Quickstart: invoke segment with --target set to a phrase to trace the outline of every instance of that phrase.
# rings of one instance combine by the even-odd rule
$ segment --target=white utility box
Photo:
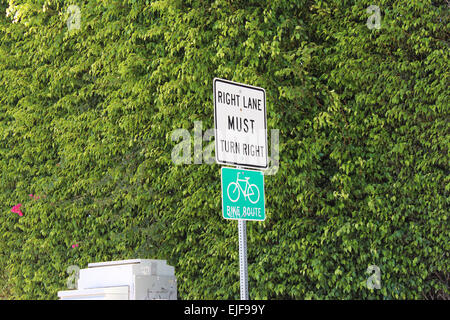
[[[88,269],[80,269],[77,290],[58,291],[58,297],[62,300],[87,300],[91,299],[96,300],[177,300],[177,288],[174,267],[167,265],[165,260],[134,259],[132,260],[127,260],[93,263],[88,264]]]

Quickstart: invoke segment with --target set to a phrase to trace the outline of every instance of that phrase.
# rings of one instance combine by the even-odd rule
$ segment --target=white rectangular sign
[[[220,164],[261,169],[267,169],[268,165],[267,142],[266,99],[265,89],[218,78],[215,78],[213,82],[214,90],[214,103],[216,158],[216,162]]]

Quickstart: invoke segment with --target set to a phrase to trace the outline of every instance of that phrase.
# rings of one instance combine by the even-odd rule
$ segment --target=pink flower
[[[75,244],[74,245],[73,243],[72,248],[78,247],[80,245],[77,243]]]
[[[23,216],[23,214],[20,209],[20,208],[22,204],[21,205],[20,203],[12,207],[11,212],[16,213],[20,216]]]

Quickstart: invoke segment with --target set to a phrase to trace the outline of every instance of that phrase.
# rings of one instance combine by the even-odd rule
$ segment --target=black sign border
[[[216,163],[224,165],[230,165],[238,167],[254,169],[261,169],[266,170],[268,167],[268,158],[267,127],[267,118],[266,97],[266,93],[264,88],[257,87],[228,80],[219,78],[214,78],[213,81],[214,117],[214,122],[215,126],[214,130],[215,136],[215,148],[216,146],[215,155]],[[254,90],[258,90],[263,92],[264,100],[264,120],[265,138],[265,142],[266,148],[265,155],[266,165],[264,166],[251,165],[244,163],[240,163],[228,161],[224,161],[219,159],[217,149],[218,151],[217,126],[217,111],[216,82],[221,82],[246,88]]]

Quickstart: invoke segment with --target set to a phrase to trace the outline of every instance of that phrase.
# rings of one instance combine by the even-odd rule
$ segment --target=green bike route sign
[[[227,219],[246,220],[261,221],[265,220],[264,178],[263,172],[259,171],[239,169],[225,167],[221,167],[222,185],[222,208],[223,218]]]

